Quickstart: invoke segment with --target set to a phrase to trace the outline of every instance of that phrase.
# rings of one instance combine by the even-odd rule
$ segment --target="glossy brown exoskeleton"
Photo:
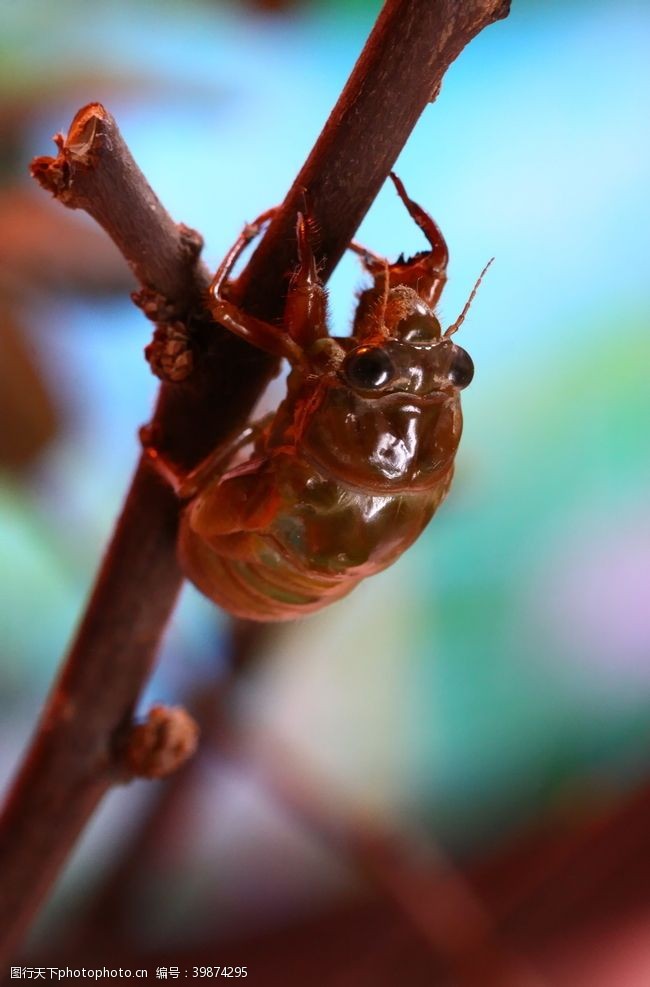
[[[286,620],[310,613],[346,595],[362,579],[387,567],[417,538],[449,490],[462,426],[459,392],[473,379],[473,364],[468,354],[450,339],[463,321],[476,287],[457,322],[443,333],[434,310],[446,280],[448,249],[436,223],[407,196],[400,180],[392,176],[402,201],[429,241],[430,249],[392,264],[353,243],[374,283],[361,294],[351,337],[334,339],[328,333],[325,290],[319,278],[309,239],[308,217],[298,216],[297,232],[299,263],[289,287],[282,327],[266,323],[243,311],[227,297],[227,279],[242,250],[272,213],[267,213],[244,231],[216,273],[209,297],[214,320],[254,345],[290,361],[286,396],[272,416],[245,432],[236,447],[252,446],[247,459],[228,468],[235,450],[209,459],[175,486],[185,500],[178,548],[184,572],[202,592],[234,615],[256,620]],[[155,450],[150,450],[152,461],[165,471]]]

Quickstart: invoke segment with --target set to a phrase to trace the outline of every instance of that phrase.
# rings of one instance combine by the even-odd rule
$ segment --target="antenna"
[[[487,271],[495,259],[493,256],[485,266],[478,278],[470,295],[459,317],[445,332],[443,337],[448,337],[454,334],[459,329],[463,322],[477,293],[479,287]]]

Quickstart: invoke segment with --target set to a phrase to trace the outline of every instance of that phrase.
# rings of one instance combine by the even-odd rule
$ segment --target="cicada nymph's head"
[[[356,323],[354,337],[336,340],[345,353],[316,413],[311,416],[303,437],[305,448],[316,461],[348,483],[373,490],[425,489],[437,483],[441,476],[450,470],[460,439],[462,424],[459,394],[471,381],[475,370],[470,355],[450,338],[457,326],[444,333],[435,314],[411,287],[398,286],[388,291],[380,314],[368,312],[368,318]]]

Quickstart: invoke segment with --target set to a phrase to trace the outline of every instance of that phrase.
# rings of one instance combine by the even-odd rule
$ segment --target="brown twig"
[[[584,805],[585,792],[575,791],[573,811],[568,817],[566,802],[558,816],[551,814],[517,837],[510,836],[502,847],[481,852],[478,857],[464,860],[462,873],[477,896],[484,902],[499,939],[545,974],[551,967],[550,983],[557,984],[557,958],[568,954],[591,956],[598,944],[616,943],[625,927],[634,927],[636,939],[648,916],[650,804],[650,785],[646,782],[638,790],[613,800]],[[333,975],[317,980],[338,987],[402,983],[417,984],[445,983],[443,965],[435,960],[411,921],[386,900],[356,898],[308,920],[313,937],[298,918],[284,928],[242,938],[241,930],[219,943],[222,951],[239,950],[255,968],[264,970],[264,984],[285,984],[287,964],[302,972],[300,956],[306,964],[303,979],[308,981],[317,944],[327,941]],[[129,942],[113,938],[110,943],[120,961],[135,966],[170,960],[163,946],[149,953]],[[417,872],[421,883],[420,906],[424,911],[441,900],[441,888],[434,869],[422,867]],[[207,965],[221,931],[214,925],[201,942],[193,943],[185,962]],[[77,953],[57,954],[58,965],[97,955],[93,939],[83,936]],[[479,980],[481,987],[488,982],[483,965]],[[574,977],[560,977],[561,983],[578,982]],[[360,933],[360,927],[372,929],[369,937]],[[337,831],[342,838],[348,838],[344,828]],[[336,954],[343,942],[347,952]]]
[[[49,700],[35,738],[10,796],[0,827],[0,962],[10,955],[24,933],[84,825],[114,777],[113,743],[116,732],[127,723],[150,669],[181,581],[174,550],[178,509],[171,494],[141,462],[75,642]],[[445,70],[465,45],[484,27],[507,14],[509,0],[388,0],[352,75],[314,149],[239,283],[240,300],[247,308],[271,320],[281,312],[286,277],[295,259],[294,218],[305,188],[321,234],[319,252],[326,277],[333,269],[396,159],[420,113],[437,92]],[[212,327],[202,302],[208,272],[196,261],[200,244],[197,236],[173,223],[151,191],[127,149],[111,116],[96,103],[78,113],[56,159],[37,159],[34,175],[67,205],[85,209],[101,223],[121,249],[145,289],[145,298],[158,295],[187,328],[195,352],[194,371],[184,383],[163,385],[155,417],[161,446],[181,464],[190,466],[240,427],[274,368],[268,358]]]
[[[202,739],[198,756],[191,760],[184,771],[172,776],[166,784],[160,786],[148,805],[138,826],[114,857],[95,894],[85,901],[83,913],[70,929],[68,941],[64,945],[64,953],[72,958],[85,948],[88,954],[120,950],[125,942],[133,943],[134,934],[128,904],[146,882],[152,867],[164,856],[169,842],[178,840],[178,833],[186,830],[187,804],[202,781],[207,760],[213,752],[214,737],[222,734],[236,684],[264,655],[278,625],[267,625],[233,619],[230,623],[226,648],[227,670],[217,677],[195,683],[192,692],[182,700],[200,726]]]
[[[429,947],[438,966],[452,969],[455,983],[480,987],[538,984],[530,969],[496,937],[491,918],[468,882],[428,834],[395,831],[358,806],[332,783],[299,761],[288,746],[266,732],[257,737],[251,752],[245,734],[230,721],[228,700],[239,673],[247,668],[275,627],[242,622],[234,625],[230,651],[230,674],[201,684],[186,704],[201,726],[202,754],[160,791],[157,802],[148,809],[143,823],[119,855],[94,901],[86,905],[61,961],[77,958],[82,947],[87,955],[108,947],[119,955],[134,944],[129,903],[149,874],[153,862],[162,860],[169,839],[176,844],[187,814],[186,798],[200,780],[206,757],[215,756],[251,775],[260,786],[295,821],[331,849],[346,858],[377,893],[386,899]]]

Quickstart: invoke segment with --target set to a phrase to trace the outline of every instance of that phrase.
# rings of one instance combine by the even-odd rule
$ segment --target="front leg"
[[[255,237],[259,235],[264,225],[275,217],[279,207],[273,207],[260,215],[253,223],[246,224],[235,243],[227,253],[218,268],[213,279],[210,290],[211,294],[220,295],[224,286],[228,280],[233,268],[243,251]]]
[[[364,268],[373,277],[373,285],[360,293],[352,335],[361,339],[370,327],[373,334],[382,331],[382,323],[388,292],[393,288],[403,286],[411,287],[431,310],[436,306],[447,279],[446,270],[449,255],[445,239],[437,224],[416,202],[409,198],[401,181],[395,174],[390,175],[398,194],[415,223],[419,226],[429,242],[431,249],[420,252],[406,260],[402,255],[394,264],[352,240],[348,248],[361,257]],[[383,314],[378,324],[372,313],[378,309]]]
[[[269,457],[252,455],[250,459],[229,471],[224,476],[216,476],[201,488],[188,506],[186,516],[189,526],[195,535],[206,541],[213,541],[224,536],[244,534],[265,529],[276,515],[280,506],[280,497],[276,484],[272,461]]]
[[[320,278],[316,261],[309,236],[309,216],[305,204],[305,214],[298,213],[296,229],[298,257],[298,265],[291,278],[286,299],[284,313],[284,321],[287,332],[303,351],[309,350],[315,342],[328,336],[327,319],[327,298],[325,288]]]
[[[391,178],[398,194],[412,218],[422,231],[429,242],[431,249],[417,254],[408,260],[401,258],[389,267],[389,286],[406,285],[414,289],[431,310],[436,306],[447,279],[446,271],[449,255],[447,244],[440,229],[431,216],[427,213],[415,202],[409,198],[401,181],[395,174],[391,173]]]
[[[274,356],[287,359],[294,366],[305,366],[305,357],[303,351],[282,328],[263,321],[249,314],[232,302],[217,294],[211,289],[209,307],[214,320],[244,340]]]
[[[248,426],[227,445],[217,447],[195,467],[188,471],[182,469],[161,451],[155,443],[155,429],[150,426],[143,426],[140,430],[140,438],[144,453],[151,466],[172,488],[180,500],[191,500],[210,480],[223,474],[236,453],[251,443],[254,447],[254,452],[258,457],[263,451],[269,426],[275,416],[272,412]]]
[[[292,364],[303,364],[304,360],[301,348],[292,340],[282,328],[263,321],[247,313],[224,295],[227,290],[229,275],[244,249],[261,231],[263,225],[275,216],[278,208],[273,208],[262,214],[251,224],[247,224],[235,243],[226,255],[216,272],[209,290],[208,306],[215,321],[251,344],[275,356],[288,359]]]

